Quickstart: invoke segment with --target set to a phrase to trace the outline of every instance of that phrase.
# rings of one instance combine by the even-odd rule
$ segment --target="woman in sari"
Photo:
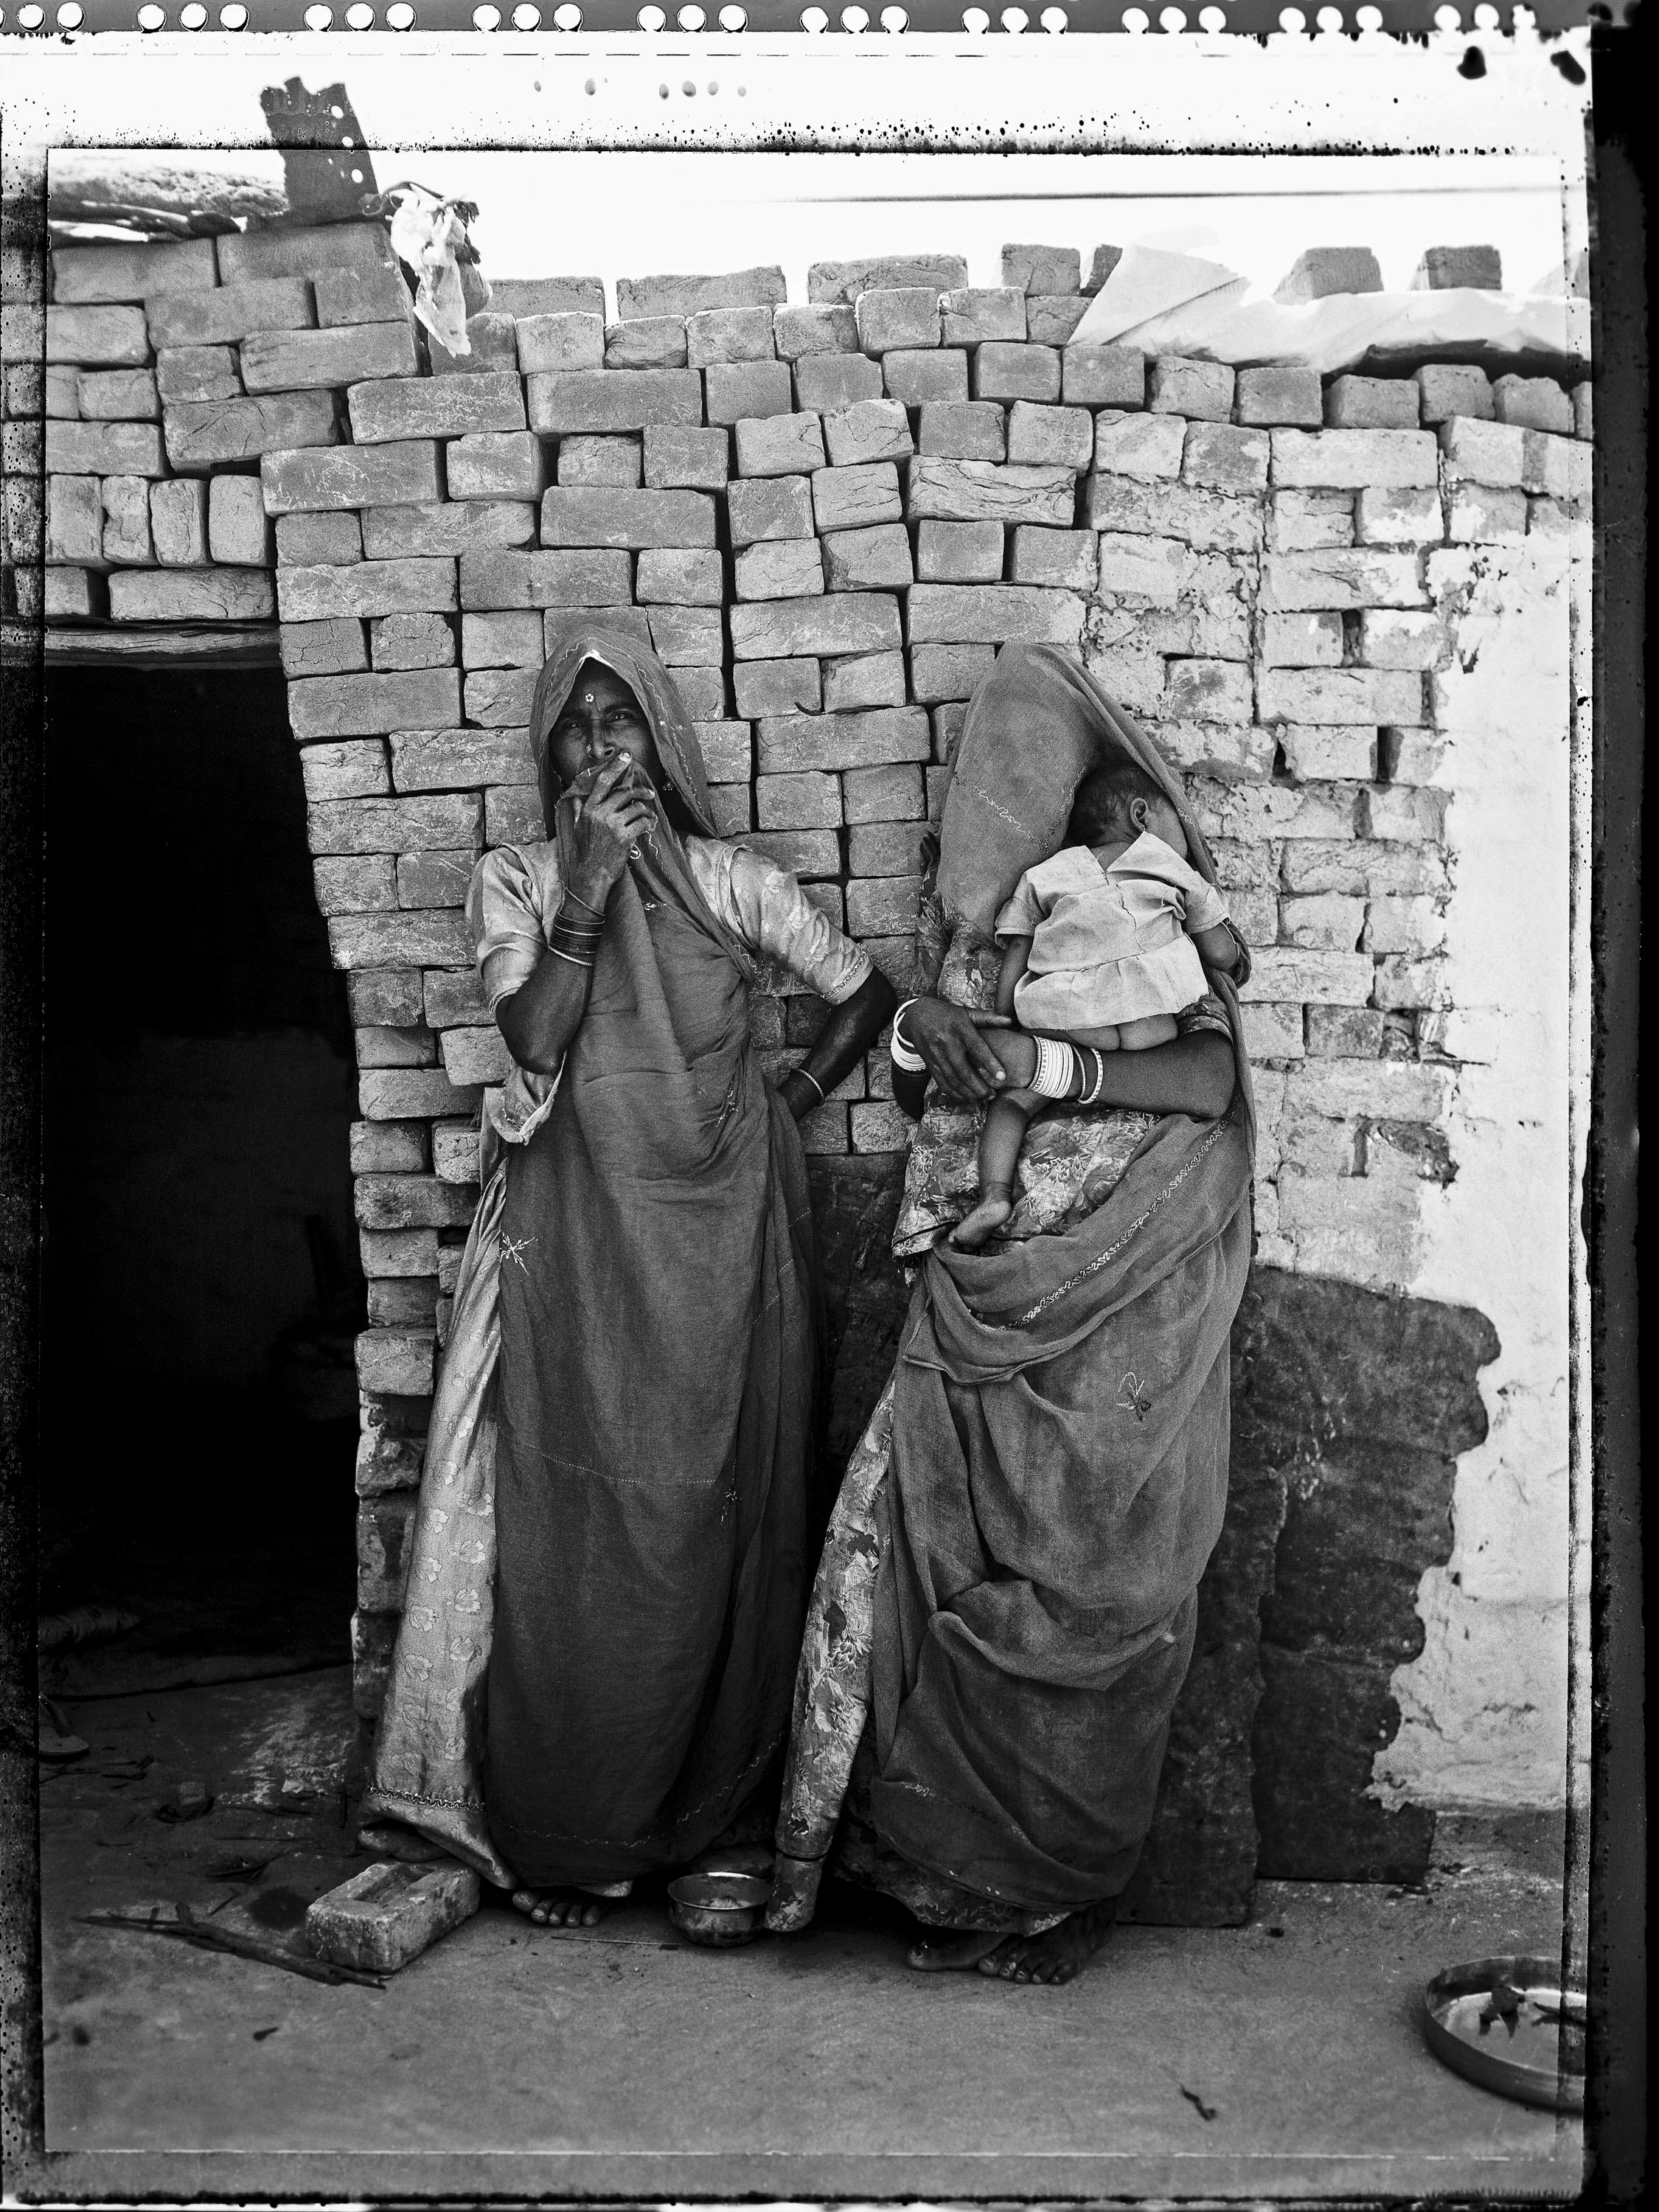
[[[1021,874],[1061,846],[1077,784],[1097,764],[1127,759],[1176,808],[1194,866],[1213,884],[1213,863],[1181,787],[1152,744],[1081,668],[1055,648],[1009,646],[971,702],[945,809],[937,882],[918,936],[918,989],[895,1022],[895,1097],[919,1121],[895,1238],[895,1254],[917,1269],[896,1370],[848,1466],[819,1570],[803,1648],[769,1924],[782,1931],[807,1924],[824,1867],[897,1898],[931,1933],[909,1954],[919,1968],[973,1967],[1021,1982],[1067,1980],[1106,1936],[1152,1821],[1171,1711],[1192,1656],[1198,1583],[1223,1523],[1229,1441],[1229,1334],[1249,1267],[1254,1121],[1235,994],[1224,977],[1179,1017],[1176,1038],[1151,1050],[1082,1056],[1068,1097],[1028,1129],[1010,1221],[981,1251],[953,1246],[945,1233],[974,1205],[982,1104],[1005,1080],[989,1012],[999,962],[992,926]]]
[[[462,1266],[428,1443],[405,1601],[364,1810],[420,1832],[502,1887],[536,1921],[588,1924],[642,1872],[683,1865],[732,1828],[781,1752],[816,1534],[809,1496],[820,1332],[803,1152],[796,1127],[859,1060],[892,1011],[891,987],[786,874],[738,842],[715,837],[697,739],[667,671],[623,633],[584,626],[547,661],[532,711],[548,841],[493,850],[475,872],[469,902],[484,991],[516,1066],[486,1120],[486,1179]],[[746,987],[782,967],[834,1009],[811,1052],[774,1090],[749,1038]]]

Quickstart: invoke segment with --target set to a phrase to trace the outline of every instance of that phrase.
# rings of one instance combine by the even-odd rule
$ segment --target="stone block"
[[[353,1173],[422,1173],[428,1166],[426,1132],[421,1125],[358,1121],[350,1124],[349,1163]],[[362,1479],[362,1445],[373,1449],[377,1443],[392,1440],[365,1437],[360,1448],[358,1491],[364,1495]],[[381,1480],[372,1486],[378,1490],[409,1487],[406,1481]]]
[[[52,566],[44,569],[41,608],[43,619],[70,621],[100,619],[108,613],[106,585],[103,575],[80,566]],[[29,573],[21,570],[15,572],[21,577]]]
[[[142,477],[113,476],[104,478],[101,483],[103,520],[100,554],[105,563],[149,566],[155,562],[149,528],[149,480]]]
[[[1210,422],[1194,422],[1188,426],[1182,453],[1181,478],[1188,484],[1241,495],[1257,493],[1266,489],[1270,453],[1269,439],[1265,430]],[[1148,422],[1167,418],[1146,417]]]
[[[157,479],[149,483],[149,526],[155,561],[167,567],[202,568],[208,564],[208,479],[193,478]],[[57,485],[92,480],[48,478],[48,541],[50,545],[52,523],[52,489]]]
[[[1453,486],[1446,505],[1446,536],[1452,544],[1500,544],[1518,543],[1527,535],[1527,501],[1524,492],[1470,483]]]
[[[755,793],[757,826],[763,830],[839,827],[842,818],[840,781],[835,774],[816,770],[793,774],[762,775],[756,780]]]
[[[730,433],[724,428],[662,424],[647,428],[642,443],[645,487],[654,489],[721,489],[729,477]]]
[[[1338,890],[1375,895],[1444,893],[1449,886],[1445,854],[1421,842],[1353,842],[1352,817],[1341,842],[1308,841],[1285,844],[1279,869],[1286,889],[1297,890]],[[1413,840],[1421,836],[1421,825],[1413,820],[1407,832]]]
[[[1366,902],[1362,898],[1331,893],[1282,896],[1279,906],[1281,943],[1299,949],[1352,952],[1358,949],[1366,915]]]
[[[213,243],[210,238],[173,241],[52,247],[50,258],[52,300],[60,306],[138,302],[153,294],[210,289],[217,282]]]
[[[1417,556],[1366,548],[1297,554],[1270,553],[1263,562],[1261,604],[1264,611],[1294,611],[1303,610],[1358,610],[1369,606],[1410,608],[1427,606],[1428,596],[1420,580]]]
[[[1295,1060],[1304,1056],[1304,1009],[1299,1006],[1252,1005],[1241,1009],[1244,1048],[1252,1062]]]
[[[354,617],[334,617],[282,623],[280,633],[280,651],[284,672],[290,679],[363,672],[368,665],[362,621]]]
[[[723,669],[716,666],[682,666],[675,670],[675,683],[686,713],[694,723],[722,720],[730,710]]]
[[[799,715],[763,720],[759,725],[756,762],[760,775],[791,775],[812,770],[837,771],[928,760],[932,744],[927,715],[921,708],[907,707],[849,714]]]
[[[452,352],[432,334],[428,332],[428,356],[433,375],[514,370],[519,367],[516,327],[513,315],[490,309],[469,316],[465,325],[469,347],[465,353]]]
[[[994,342],[980,346],[974,354],[973,382],[974,398],[981,401],[1006,403],[1021,400],[1042,403],[1059,402],[1062,383],[1060,352],[1055,348],[1031,343],[1008,343]]]
[[[720,669],[723,660],[723,620],[720,606],[653,605],[648,617],[653,648],[665,664],[679,671],[692,668]],[[523,719],[528,720],[528,702]]]
[[[277,602],[283,622],[311,622],[342,616],[371,617],[404,612],[450,612],[457,607],[456,562],[442,556],[417,556],[408,560],[365,561],[337,568],[279,565],[276,572]]]
[[[100,479],[94,475],[59,475],[47,477],[45,520],[46,559],[52,563],[101,566],[103,562],[102,539],[104,515]]]
[[[1448,793],[1420,787],[1377,787],[1361,793],[1358,816],[1359,834],[1379,841],[1443,842]]]
[[[449,1029],[441,1033],[441,1047],[445,1071],[457,1088],[506,1082],[514,1066],[511,1055],[500,1031],[493,1025]],[[476,1164],[472,1176],[455,1180],[476,1182]],[[476,1163],[477,1149],[475,1142],[472,1156]]]
[[[847,885],[847,930],[855,939],[892,936],[914,929],[921,886],[920,878],[914,873],[854,880]]]
[[[1451,656],[1452,638],[1442,618],[1433,613],[1369,610],[1361,612],[1357,620],[1356,657],[1360,664],[1370,667],[1427,671],[1448,665]]]
[[[1438,733],[1425,728],[1382,729],[1378,732],[1379,775],[1389,782],[1407,785],[1431,784],[1443,765],[1448,741]]]
[[[1004,525],[999,521],[951,522],[930,520],[921,523],[917,534],[916,573],[923,580],[957,583],[1000,581],[1004,567]]]
[[[890,593],[836,593],[811,605],[792,602],[733,606],[730,614],[732,648],[735,659],[772,659],[805,656],[841,655],[896,649],[901,644],[898,601]]]
[[[492,282],[492,306],[520,320],[540,315],[580,313],[604,316],[604,280],[595,276],[554,276],[539,278],[498,279]]]
[[[404,1396],[428,1395],[433,1389],[436,1341],[430,1332],[387,1328],[366,1329],[356,1340],[356,1370],[360,1389]],[[401,1603],[407,1560],[398,1556],[395,1570],[373,1539],[366,1547],[361,1522],[359,1529],[359,1597],[367,1592],[386,1609],[396,1609]]]
[[[1094,448],[1095,420],[1087,410],[1019,401],[1012,405],[1007,419],[1006,453],[1010,464],[1060,466],[1079,473],[1089,468]]]
[[[337,968],[453,965],[470,954],[470,931],[459,909],[336,917],[328,925],[331,960]],[[440,1111],[465,1112],[477,1102],[459,1095],[443,1095],[432,1087],[425,1072],[396,1070],[362,1074],[359,1086],[360,1109],[368,1118],[410,1118]],[[427,1090],[409,1088],[428,1084]]]
[[[1304,250],[1275,291],[1274,298],[1282,303],[1297,305],[1330,295],[1381,292],[1383,288],[1380,267],[1374,252],[1367,246],[1316,246]]]
[[[538,669],[522,667],[468,672],[465,678],[465,717],[468,723],[485,728],[505,728],[517,733],[529,723]],[[458,713],[443,717],[444,726],[452,725],[461,718]],[[434,721],[429,726],[441,726]]]
[[[398,910],[396,864],[392,855],[380,854],[319,859],[313,865],[314,890],[319,912],[325,917],[351,913]],[[358,1066],[431,1065],[436,1054],[428,1037],[423,1048],[410,1041],[425,1034],[407,1029],[378,1027],[357,1030]]]
[[[747,721],[702,721],[694,726],[710,785],[747,784],[752,773],[752,737]]]
[[[1242,1001],[1289,1003],[1315,1001],[1363,1006],[1370,997],[1374,972],[1370,956],[1352,951],[1312,951],[1282,945],[1255,948],[1251,979],[1239,992]]]
[[[989,340],[1023,342],[1026,337],[1026,307],[1023,289],[1009,286],[996,288],[958,288],[945,291],[939,301],[942,319],[942,340],[945,346],[966,347]]]
[[[830,534],[823,540],[823,570],[831,592],[875,590],[907,587],[915,579],[908,535],[902,522]]]
[[[1188,548],[1176,539],[1103,531],[1098,534],[1098,590],[1103,596],[1127,596],[1172,606],[1181,599],[1189,580],[1194,558]]]
[[[823,436],[817,416],[781,414],[739,421],[734,425],[739,477],[771,477],[806,475],[823,467],[825,461]]]
[[[1275,487],[1347,489],[1433,487],[1438,482],[1438,459],[1434,436],[1428,431],[1374,429],[1370,430],[1273,431],[1271,480]]]
[[[860,293],[854,304],[860,346],[866,355],[880,356],[894,350],[937,347],[940,342],[940,293],[928,284],[876,288]]]
[[[826,830],[790,830],[760,831],[745,842],[763,858],[801,880],[831,878],[838,875],[841,866],[839,840],[835,831]]]
[[[449,497],[455,501],[500,499],[522,501],[538,500],[547,485],[547,469],[542,441],[529,431],[501,431],[461,436],[449,441],[446,448],[445,471]]]
[[[379,739],[308,745],[301,755],[303,787],[307,801],[389,794],[391,787],[386,747]]]
[[[748,784],[720,785],[709,786],[711,814],[716,835],[723,837],[743,836],[752,830],[752,805]]]
[[[415,439],[467,437],[479,433],[524,431],[526,421],[522,387],[516,373],[455,374],[439,378],[410,375],[356,384],[348,391],[348,405],[354,441],[360,445]]]
[[[603,366],[610,369],[676,369],[688,367],[686,329],[684,319],[673,317],[650,317],[611,323],[605,326]]]
[[[1413,289],[1476,289],[1496,291],[1502,290],[1501,258],[1498,249],[1487,245],[1432,246],[1425,250],[1412,280]]]
[[[157,354],[155,373],[159,399],[168,404],[216,401],[241,396],[243,387],[234,349],[225,345],[206,345],[163,349]]]
[[[1073,524],[1077,480],[1069,468],[1053,465],[1019,465],[951,460],[922,455],[911,465],[907,509],[910,520],[1024,522],[1065,528]]]
[[[688,363],[694,369],[713,365],[773,359],[776,356],[773,332],[775,308],[758,304],[755,307],[706,309],[688,318],[684,325]]]
[[[1099,471],[1146,481],[1176,478],[1181,473],[1188,427],[1183,419],[1167,416],[1121,414],[1105,410],[1097,418],[1093,465]]]
[[[811,264],[808,272],[808,297],[815,304],[854,304],[861,292],[897,289],[916,289],[932,291],[935,295],[968,285],[967,263],[962,257],[946,254],[877,257]]]
[[[823,431],[830,464],[838,467],[858,465],[879,461],[908,459],[914,450],[907,411],[897,401],[884,398],[864,401],[824,417]]]
[[[641,604],[663,604],[712,608],[720,605],[723,591],[722,563],[720,553],[712,548],[705,550],[650,550],[641,553],[636,569],[635,598]]]
[[[823,559],[817,539],[765,539],[737,553],[734,563],[734,583],[738,599],[744,600],[773,600],[821,594],[825,589]]]
[[[1438,489],[1426,488],[1417,489],[1361,489],[1353,502],[1353,539],[1360,545],[1419,545],[1443,542],[1445,533],[1444,514]]]
[[[709,424],[732,426],[759,419],[789,415],[793,405],[793,384],[789,365],[775,360],[714,365],[704,373],[706,417]],[[740,466],[742,447],[739,431]]]
[[[921,771],[916,765],[906,763],[850,769],[842,775],[843,808],[848,823],[918,823],[924,816],[924,798]]]
[[[271,620],[276,611],[270,575],[253,570],[210,568],[202,569],[129,569],[110,577],[109,602],[111,618],[117,621],[258,623]]]
[[[597,371],[605,365],[606,331],[603,316],[597,313],[562,313],[519,318],[514,324],[517,366],[522,374]],[[684,358],[682,338],[681,362]]]
[[[1420,387],[1415,380],[1403,377],[1381,378],[1345,374],[1334,379],[1324,393],[1324,421],[1327,428],[1363,429],[1386,428],[1416,428],[1419,421]]]
[[[443,495],[436,443],[422,441],[363,447],[336,447],[321,443],[303,450],[261,450],[261,472],[267,510],[274,514],[296,511],[350,508],[441,501]],[[168,410],[168,446],[173,453],[172,410]]]
[[[5,404],[9,414],[41,414],[60,419],[78,419],[80,370],[69,365],[44,363],[33,361],[7,364],[3,374]],[[37,404],[27,395],[39,395]]]
[[[378,1230],[358,1228],[359,1248],[364,1274],[371,1279],[434,1278],[439,1270],[437,1234],[434,1229]],[[347,977],[349,989],[362,984],[378,987],[387,984],[413,987],[417,1012],[421,975],[391,972],[385,974],[361,973]],[[364,1432],[373,1436],[394,1434],[378,1421]],[[362,1123],[353,1125],[372,1130],[382,1127],[396,1130],[410,1125]],[[354,1173],[380,1171],[354,1168]]]
[[[1381,1054],[1384,1026],[1382,1011],[1373,1008],[1316,1006],[1307,1009],[1306,1036],[1308,1055],[1321,1058],[1375,1058]]]
[[[1340,666],[1344,651],[1344,626],[1341,614],[1333,611],[1267,614],[1264,618],[1259,656],[1263,665],[1311,668]]]
[[[886,461],[843,468],[821,468],[811,479],[812,519],[819,534],[900,521],[903,513],[896,464]],[[736,539],[736,496],[728,504],[733,517],[734,544]]]
[[[1033,343],[1064,349],[1071,340],[1090,304],[1087,295],[1030,295],[1026,300],[1026,337]]]
[[[882,357],[883,388],[887,396],[910,409],[927,404],[966,403],[968,396],[968,354],[958,348],[943,350],[902,350],[889,352]]]
[[[943,459],[1001,462],[1007,457],[1007,418],[1002,407],[992,402],[936,402],[921,407],[918,449],[924,455]],[[1049,415],[1060,410],[1032,410]]]
[[[318,270],[313,280],[317,323],[323,327],[356,325],[380,321],[408,323],[412,313],[411,295],[398,268],[377,264],[361,269]]]
[[[1492,383],[1486,371],[1472,364],[1425,364],[1416,373],[1414,380],[1419,388],[1420,420],[1425,425],[1437,426],[1456,417],[1491,421],[1496,414]]]
[[[398,731],[391,737],[392,780],[398,793],[447,793],[462,787],[531,784],[535,767],[526,729],[502,725],[493,728]],[[477,833],[471,829],[459,832],[456,822],[473,817],[439,816],[428,834],[420,835],[418,827],[398,843],[370,849],[456,849]],[[387,834],[371,823],[357,834],[376,838]],[[477,813],[476,793],[466,792],[466,805]],[[486,842],[501,842],[487,828]],[[538,837],[546,833],[539,827],[532,833]],[[539,822],[539,799],[535,809]]]
[[[311,227],[275,228],[221,235],[216,242],[221,285],[285,275],[311,275],[323,268],[364,268],[392,264],[393,256],[386,225],[369,221]]]
[[[302,741],[381,734],[395,730],[447,727],[460,720],[460,686],[456,669],[428,667],[393,672],[335,675],[289,681],[288,702],[289,722],[296,738]]]
[[[1320,427],[1324,419],[1321,380],[1317,370],[1285,366],[1241,368],[1237,373],[1234,412],[1238,425],[1255,427],[1284,426]]]
[[[727,496],[727,514],[732,544],[737,550],[767,540],[810,538],[813,534],[813,508],[810,479],[804,476],[742,478],[731,484]]]
[[[1197,551],[1254,552],[1261,542],[1262,519],[1260,501],[1178,483],[1142,482],[1121,475],[1092,473],[1083,480],[1083,520],[1094,529],[1179,538]]]
[[[357,562],[363,557],[362,527],[358,513],[349,510],[315,513],[301,512],[280,517],[274,526],[277,562],[301,566],[340,566]],[[205,495],[205,483],[200,479],[183,479],[179,481],[199,485]]]
[[[544,661],[543,624],[538,611],[525,611],[463,613],[461,625],[461,658],[469,669],[492,666],[540,666]]]
[[[1168,760],[1183,775],[1210,776],[1226,785],[1264,781],[1273,772],[1274,750],[1273,732],[1239,720],[1229,722],[1186,720],[1166,718],[1155,720],[1155,734]],[[1155,717],[1160,712],[1161,702],[1154,701],[1151,712]]]
[[[1147,406],[1154,412],[1221,422],[1231,420],[1235,393],[1235,372],[1227,365],[1179,356],[1162,356],[1152,363],[1147,386]]]
[[[684,490],[665,491],[558,487],[544,493],[541,508],[541,538],[544,549],[588,547],[622,550],[655,547],[712,547],[715,541],[714,500],[705,495]]]
[[[600,370],[533,373],[526,380],[530,428],[544,434],[638,432],[659,425],[700,425],[703,420],[702,374],[690,370]]]
[[[918,701],[930,703],[951,700],[967,700],[994,664],[994,647],[982,643],[914,646],[909,654],[912,696]]]
[[[1197,659],[1170,659],[1167,663],[1162,713],[1172,718],[1209,723],[1249,723],[1253,718],[1252,685],[1249,667],[1237,663]]]
[[[1133,346],[1069,344],[1062,351],[1062,398],[1065,404],[1109,409],[1141,409],[1146,402],[1146,356]]]
[[[119,421],[160,421],[161,410],[155,374],[150,368],[125,368],[78,372],[78,414],[82,419]]]
[[[560,486],[641,488],[642,478],[642,443],[639,438],[583,434],[563,437],[557,443],[557,481]],[[683,435],[707,435],[710,434],[685,432]]]
[[[691,276],[664,275],[619,278],[617,289],[618,314],[626,319],[672,315],[683,319],[709,310],[777,306],[787,298],[782,270],[775,265],[763,265],[723,274]]]
[[[848,840],[850,873],[858,878],[916,877],[920,867],[920,844],[923,826],[918,818],[891,821],[872,821],[853,828]]]
[[[900,652],[837,658],[823,664],[823,706],[826,712],[852,711],[902,705],[906,697],[903,658]]]
[[[1267,503],[1267,543],[1275,550],[1292,552],[1352,547],[1354,542],[1355,495],[1344,492],[1279,491],[1270,495]]]
[[[284,392],[347,386],[366,380],[415,378],[417,367],[412,330],[404,323],[374,323],[328,330],[287,329],[250,332],[240,343],[240,364],[244,384],[249,393]],[[422,380],[438,389],[448,380]]]
[[[805,305],[781,304],[773,309],[773,348],[779,358],[793,362],[805,357],[836,353],[857,355],[859,345],[855,313],[850,305],[814,303]]]
[[[1470,483],[1499,488],[1521,487],[1526,477],[1527,434],[1521,426],[1463,417],[1443,419],[1439,427],[1440,448],[1444,456],[1448,482],[1454,483]]]
[[[1566,507],[1587,513],[1593,495],[1593,455],[1583,442],[1531,430],[1526,434],[1523,486],[1526,490],[1563,503]]]
[[[356,799],[316,803],[307,808],[307,842],[313,855],[399,852],[416,849],[453,849],[476,841],[481,823],[481,806],[476,793],[453,793],[440,796]],[[458,960],[361,962],[354,965],[457,965],[471,958],[471,946],[465,946]],[[394,760],[400,748],[393,744]]]
[[[1081,288],[1081,255],[1075,248],[1029,244],[1006,244],[1001,250],[1001,283],[1024,295],[1056,295],[1079,292]]]
[[[168,472],[161,452],[161,432],[149,422],[94,422],[48,418],[44,426],[43,448],[45,469],[52,475],[162,477]]]
[[[251,476],[222,475],[209,480],[209,546],[213,562],[224,564],[268,567],[273,557],[273,531],[264,507],[260,480]]]
[[[799,710],[816,713],[823,703],[819,662],[816,658],[792,658],[737,663],[732,673],[738,714],[748,718],[787,715]]]
[[[48,306],[45,311],[45,360],[49,363],[96,367],[140,367],[149,364],[150,349],[144,314],[138,307],[126,305],[89,305],[82,306]]]
[[[1282,721],[1305,724],[1376,725],[1382,722],[1413,726],[1425,720],[1421,678],[1415,669],[1387,668],[1299,669],[1262,669],[1257,684],[1258,710],[1263,722]]]
[[[1085,603],[1073,592],[1009,585],[963,586],[918,583],[910,592],[908,615],[908,637],[911,644],[1016,641],[1050,643],[1076,647],[1081,640]]]
[[[422,1010],[427,1025],[435,1031],[453,1027],[484,1026],[489,1021],[489,1014],[476,967],[471,966],[459,971],[427,970],[421,978]]]
[[[551,657],[574,629],[586,626],[597,611],[590,603],[568,609],[556,605],[548,607],[543,616],[546,657]],[[627,605],[608,605],[600,611],[606,628],[650,649],[651,641],[647,611]]]
[[[456,555],[524,547],[535,537],[536,509],[531,503],[494,501],[417,502],[369,508],[362,516],[362,551],[370,559]]]

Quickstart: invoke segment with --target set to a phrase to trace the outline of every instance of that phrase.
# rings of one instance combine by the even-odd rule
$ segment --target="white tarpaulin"
[[[1151,355],[1184,356],[1238,366],[1265,364],[1299,366],[1331,374],[1369,357],[1444,356],[1543,356],[1589,366],[1589,302],[1565,295],[1516,295],[1472,289],[1338,295],[1294,306],[1250,293],[1249,281],[1216,262],[1154,247],[1130,246],[1066,342],[1070,346],[1124,343]]]

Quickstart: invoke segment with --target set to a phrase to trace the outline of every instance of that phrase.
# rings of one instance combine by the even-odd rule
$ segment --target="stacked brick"
[[[438,1350],[477,1187],[477,1120],[507,1062],[474,975],[461,900],[483,848],[542,833],[526,729],[537,669],[567,624],[597,613],[627,628],[671,666],[701,735],[720,827],[773,855],[902,982],[908,969],[921,854],[972,690],[1009,639],[1072,646],[1183,769],[1255,963],[1245,1007],[1262,1128],[1256,1218],[1263,1259],[1306,1267],[1368,1178],[1444,1176],[1456,1033],[1443,978],[1449,876],[1437,714],[1471,548],[1559,555],[1589,500],[1589,389],[1446,365],[1390,380],[1223,365],[1066,343],[1115,255],[1010,246],[996,287],[974,288],[954,256],[817,265],[799,304],[776,270],[620,281],[613,321],[597,278],[504,284],[458,359],[417,336],[381,229],[357,225],[174,246],[58,254],[45,375],[49,609],[133,620],[276,610],[307,791],[318,894],[356,1024],[361,1111],[351,1143],[370,1325],[361,1340],[359,1704],[373,1711],[402,1595],[405,1544]],[[815,1152],[894,1154],[906,1139],[876,1053],[806,1124]],[[805,1050],[824,1010],[785,989],[753,1001],[756,1043],[775,1073]]]

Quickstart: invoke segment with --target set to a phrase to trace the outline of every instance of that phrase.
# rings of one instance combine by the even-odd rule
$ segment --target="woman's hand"
[[[927,1073],[945,1100],[957,1106],[981,1103],[1006,1085],[1006,1073],[981,1030],[981,1019],[965,1009],[937,998],[925,996],[910,1003],[902,1024],[905,1038],[926,1061]]]
[[[568,888],[583,902],[602,912],[611,890],[626,867],[631,847],[656,827],[657,815],[654,795],[648,786],[632,781],[634,764],[629,753],[620,751],[600,770],[586,796],[574,799],[574,857]]]

